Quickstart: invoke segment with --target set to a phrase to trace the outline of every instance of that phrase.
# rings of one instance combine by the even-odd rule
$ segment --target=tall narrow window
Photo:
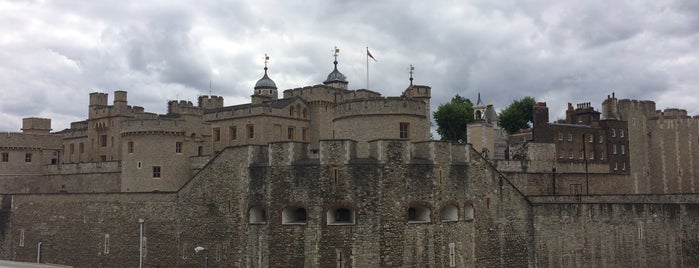
[[[254,126],[253,124],[249,124],[245,127],[247,128],[247,138],[249,139],[253,139],[254,137]]]
[[[621,154],[624,155],[625,153],[625,145],[623,144],[620,145]]]
[[[5,152],[3,152],[2,155],[2,162],[9,162],[9,153]]]
[[[181,154],[182,152],[183,143],[181,142],[176,142],[176,146],[175,146],[176,148],[175,149],[176,153]]]
[[[213,140],[216,141],[220,141],[220,128],[214,128],[213,131]]]
[[[308,129],[306,128],[302,128],[302,140],[305,141],[308,139]]]
[[[20,247],[24,247],[25,234],[25,230],[24,229],[20,229],[19,245]]]
[[[616,131],[613,127],[611,130],[611,135],[613,138],[616,137]]]
[[[604,141],[604,137],[606,137],[602,134],[600,135],[599,136],[599,142],[601,145]]]
[[[32,162],[32,154],[30,153],[26,153],[25,156],[25,162],[29,163]]]
[[[623,171],[626,170],[626,162],[622,162],[622,169]]]
[[[594,160],[595,158],[595,153],[594,152],[590,152],[589,157],[590,160]]]
[[[85,149],[84,147],[84,143],[80,142],[82,143],[79,143],[79,153],[82,154],[84,153],[84,149]]]
[[[295,130],[294,127],[288,127],[287,134],[287,139],[292,140],[293,140],[295,135],[294,136],[295,132],[294,134]]]
[[[567,141],[572,141],[573,137],[572,133],[570,132],[568,132],[567,137]]]
[[[230,140],[236,140],[237,138],[237,127],[235,126],[230,126],[229,129],[229,134]]]
[[[564,156],[564,151],[563,149],[559,149],[559,157],[561,160]]]
[[[568,159],[573,159],[573,151],[574,150],[570,149],[569,148]]]
[[[613,170],[616,170],[614,171],[618,170],[618,162],[614,162],[614,166]]]
[[[100,138],[100,146],[103,147],[107,147],[107,135],[101,135]]]
[[[109,250],[110,242],[109,243],[110,236],[109,234],[105,234],[104,239],[104,254],[109,254]]]
[[[153,178],[161,178],[161,166],[153,166]]]
[[[563,134],[560,130],[558,133],[558,139],[562,141],[563,139]]]
[[[75,147],[74,144],[71,143],[69,147],[69,150],[71,155],[74,154],[74,150],[75,152],[74,147]]]
[[[613,144],[612,147],[612,154],[617,154],[617,148],[616,144]]]
[[[623,138],[624,136],[624,130],[622,129],[620,129],[620,137]]]
[[[588,140],[589,143],[592,143],[594,140],[594,135],[592,134],[587,134],[589,135]]]
[[[582,160],[585,158],[584,152],[585,151],[581,150],[579,152],[579,159]]]
[[[127,144],[128,149],[128,153],[131,154],[133,154],[134,150],[134,143],[133,141],[129,141]]]
[[[405,122],[401,122],[399,128],[399,133],[400,139],[408,139],[409,137],[409,123]]]

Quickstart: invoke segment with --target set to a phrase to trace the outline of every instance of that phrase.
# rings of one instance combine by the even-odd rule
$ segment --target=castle
[[[0,258],[9,260],[49,262],[86,267],[199,267],[206,261],[212,267],[617,267],[698,266],[699,196],[694,193],[698,151],[699,117],[689,118],[683,110],[656,111],[654,102],[607,98],[600,114],[588,104],[569,106],[565,123],[549,123],[545,103],[536,104],[533,130],[511,136],[509,144],[504,142],[492,104],[483,105],[479,97],[469,131],[469,144],[455,144],[429,140],[430,87],[410,84],[399,97],[385,97],[367,89],[349,90],[347,80],[338,69],[337,59],[324,84],[285,90],[281,99],[266,66],[248,104],[224,106],[221,96],[201,96],[196,106],[187,101],[169,101],[167,115],[148,114],[143,108],[128,105],[125,91],[115,91],[113,105],[109,105],[105,93],[91,93],[88,120],[73,123],[69,129],[51,133],[49,119],[30,118],[23,120],[22,133],[9,133],[1,145]]]

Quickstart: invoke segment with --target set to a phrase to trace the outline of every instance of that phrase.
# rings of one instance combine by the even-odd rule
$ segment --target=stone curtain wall
[[[174,216],[175,212],[175,194],[58,194],[12,195],[12,211],[9,225],[3,218],[3,228],[10,228],[3,240],[4,247],[2,254],[3,259],[28,262],[36,262],[38,242],[42,242],[41,258],[42,262],[68,265],[76,267],[138,267],[139,255],[139,218],[145,218],[146,256],[144,260],[145,267],[169,267],[173,262],[173,240],[175,236]]]
[[[534,238],[536,242],[536,266],[541,267],[699,267],[699,258],[697,254],[699,248],[699,196],[692,195],[660,196],[647,195],[637,196],[625,196],[565,197],[533,197],[534,225]]]

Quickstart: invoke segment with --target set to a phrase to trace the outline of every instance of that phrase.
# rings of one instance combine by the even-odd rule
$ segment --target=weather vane
[[[264,61],[265,67],[266,68],[267,68],[268,60],[269,62],[269,57],[267,53],[265,53]]]
[[[336,45],[334,48],[334,55],[333,53],[335,60],[336,61],[337,61],[337,57],[340,51],[340,50]]]
[[[413,84],[413,79],[414,67],[411,63],[409,67],[410,79],[409,78],[410,82],[410,86],[414,85]]]

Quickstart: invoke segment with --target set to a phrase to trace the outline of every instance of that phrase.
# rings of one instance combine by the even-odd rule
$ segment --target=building
[[[92,93],[88,120],[74,123],[68,130],[51,133],[47,119],[26,119],[22,133],[9,133],[9,143],[0,147],[9,157],[2,168],[5,191],[0,197],[0,258],[17,261],[41,261],[83,267],[136,267],[142,259],[143,267],[198,267],[206,259],[212,267],[620,267],[699,266],[699,217],[699,195],[693,193],[699,131],[695,120],[679,110],[655,111],[652,103],[607,98],[600,114],[586,104],[570,110],[566,123],[548,123],[546,106],[540,103],[535,110],[538,118],[531,132],[512,135],[512,140],[525,138],[518,159],[493,159],[483,150],[469,144],[455,144],[429,140],[429,87],[410,84],[400,97],[385,97],[367,89],[351,90],[336,66],[322,85],[288,89],[281,99],[267,69],[254,88],[250,103],[226,107],[219,96],[201,96],[196,106],[187,101],[170,101],[167,115],[147,114],[142,108],[127,105],[126,92],[117,92],[112,106],[107,104],[105,93]],[[495,129],[497,120],[488,121],[488,113],[475,127]],[[626,171],[613,170],[611,160],[629,160]],[[623,156],[613,157],[614,145],[626,144]],[[9,173],[22,170],[22,155],[30,175]],[[574,152],[573,158],[557,157],[560,150]],[[587,159],[589,145],[596,159]],[[583,159],[574,157],[581,148]],[[480,100],[477,111],[483,112]]]

